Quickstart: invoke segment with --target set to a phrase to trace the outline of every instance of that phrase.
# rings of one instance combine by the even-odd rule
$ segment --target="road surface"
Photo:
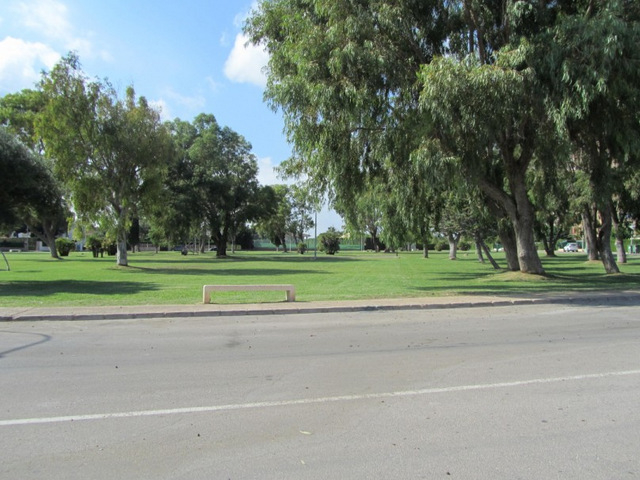
[[[394,479],[640,479],[640,318],[638,305],[605,306],[554,305],[357,313],[104,321],[0,322],[0,478],[5,479]]]

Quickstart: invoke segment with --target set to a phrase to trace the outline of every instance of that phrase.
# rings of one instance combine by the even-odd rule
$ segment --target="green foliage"
[[[253,250],[254,246],[253,238],[254,234],[253,230],[252,230],[245,226],[244,225],[236,235],[235,239],[235,243],[240,246],[244,250]]]
[[[228,127],[220,127],[213,115],[199,114],[191,124],[177,119],[169,124],[177,150],[171,163],[164,201],[153,209],[154,235],[173,237],[182,243],[195,234],[202,235],[204,230],[209,230],[216,246],[218,256],[225,256],[227,243],[232,240],[248,221],[257,220],[263,213],[263,203],[257,179],[257,160],[251,152],[251,146],[246,139]]]
[[[304,254],[308,249],[307,244],[302,242],[301,242],[297,244],[297,252],[301,254]]]
[[[77,55],[68,54],[48,73],[44,74],[40,86],[47,102],[36,122],[36,132],[43,138],[46,155],[54,161],[56,175],[62,180],[71,193],[75,209],[82,217],[99,222],[113,231],[118,243],[118,265],[126,265],[126,244],[128,231],[132,217],[137,210],[146,208],[157,198],[161,188],[171,147],[169,136],[160,122],[159,114],[148,103],[144,97],[137,98],[132,87],[127,88],[125,99],[119,99],[115,90],[109,83],[90,79],[82,72]]]
[[[13,225],[17,223],[24,224],[50,248],[52,257],[57,257],[54,241],[56,235],[64,232],[66,228],[68,212],[62,194],[62,189],[42,157],[29,150],[15,139],[4,127],[0,127],[0,206],[0,224]]]
[[[91,250],[94,258],[97,258],[100,252],[104,247],[103,247],[105,240],[104,236],[94,234],[87,237],[85,246],[90,250]]]
[[[41,91],[25,89],[20,92],[6,95],[0,99],[0,123],[6,127],[15,135],[19,138],[21,142],[35,152],[41,152],[43,146],[41,141],[35,131],[36,119],[44,107],[45,103],[45,98]]]
[[[61,257],[67,257],[71,251],[75,250],[75,245],[76,245],[74,241],[68,238],[64,237],[60,237],[55,240],[55,248],[57,249],[58,253]]]
[[[441,240],[437,242],[436,243],[434,248],[437,252],[446,251],[449,249],[449,245],[447,241]]]
[[[286,252],[286,242],[285,238],[289,230],[289,224],[291,217],[292,208],[289,187],[285,185],[273,185],[265,188],[264,196],[268,203],[272,207],[270,212],[262,216],[257,224],[257,230],[259,234],[267,238],[278,248],[282,245]]]
[[[320,234],[318,238],[319,244],[319,250],[329,255],[333,255],[340,250],[340,244],[341,232],[336,231],[334,227],[329,227],[327,232]]]
[[[18,221],[18,214],[15,209],[21,205],[31,201],[33,189],[37,187],[37,183],[33,182],[32,175],[35,166],[34,156],[22,145],[4,128],[0,128],[0,206],[0,224],[10,224]]]

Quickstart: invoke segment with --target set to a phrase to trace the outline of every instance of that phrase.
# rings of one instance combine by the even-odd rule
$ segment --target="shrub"
[[[298,243],[297,248],[298,253],[303,254],[307,251],[307,246],[306,244],[301,242],[302,243]]]
[[[445,241],[441,240],[443,241],[438,241],[435,245],[435,250],[439,252],[444,250],[448,250],[449,249],[449,245],[447,241]]]
[[[101,248],[102,250],[102,244],[103,238],[96,235],[92,235],[87,238],[86,245],[92,252],[94,258],[98,258]]]
[[[326,254],[333,255],[340,250],[340,232],[336,231],[334,227],[330,227],[327,232],[320,234],[318,239],[320,243],[319,247],[320,251],[324,251]]]
[[[65,237],[60,237],[55,240],[56,249],[58,252],[59,256],[64,257],[68,256],[71,251],[75,249],[75,242],[72,240]]]
[[[458,248],[462,251],[468,251],[471,249],[471,245],[469,242],[465,241],[461,241],[460,243],[459,241]]]

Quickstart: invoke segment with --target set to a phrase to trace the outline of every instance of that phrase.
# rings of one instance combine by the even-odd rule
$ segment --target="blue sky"
[[[253,145],[253,152],[259,160],[261,184],[283,183],[274,175],[273,168],[291,155],[291,149],[282,133],[283,123],[280,114],[273,112],[263,101],[263,90],[266,80],[262,70],[269,58],[261,48],[247,45],[242,33],[242,23],[256,3],[251,0],[111,0],[104,2],[89,0],[0,0],[0,96],[34,86],[42,70],[51,68],[68,51],[77,51],[84,71],[89,75],[109,79],[122,94],[129,85],[161,110],[164,119],[180,118],[189,122],[199,113],[212,113],[221,125],[227,126],[241,134]],[[341,220],[337,215],[324,211],[319,218],[319,232],[330,226],[341,227]]]

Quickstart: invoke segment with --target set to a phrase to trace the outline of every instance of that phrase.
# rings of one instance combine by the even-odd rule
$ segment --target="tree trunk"
[[[627,258],[625,249],[624,244],[624,239],[616,235],[616,246],[617,262],[621,264],[626,264],[627,262]]]
[[[50,254],[53,259],[60,259],[55,244],[55,236],[57,229],[58,225],[48,221],[46,219],[42,221],[41,228],[38,228],[32,224],[26,223],[29,230],[41,241],[50,249]]]
[[[498,235],[504,251],[508,271],[519,271],[519,266],[516,239],[513,227],[505,208],[504,203],[500,201],[500,195],[496,194],[496,190],[492,188],[490,184],[482,182],[481,187],[485,194],[485,202],[491,213],[495,218],[497,223]]]
[[[227,248],[226,241],[222,241],[224,242],[220,242],[216,243],[217,248],[216,253],[216,257],[226,257],[227,255]]]
[[[457,259],[457,255],[458,243],[460,238],[460,234],[448,233],[447,236],[448,236],[449,250],[449,259],[451,260],[455,260]]]
[[[535,214],[533,206],[528,196],[524,175],[516,175],[510,175],[509,183],[515,202],[515,209],[511,209],[507,211],[513,224],[516,240],[519,268],[521,272],[526,273],[543,275],[545,273],[535,244],[534,229]]]
[[[515,155],[515,146],[518,142],[508,136],[501,147],[501,155],[506,168],[506,174],[508,182],[508,194],[503,185],[493,183],[487,178],[479,179],[479,185],[484,194],[493,199],[506,214],[512,223],[516,242],[518,266],[521,272],[541,275],[545,273],[536,247],[534,232],[535,211],[529,198],[526,182],[526,174],[527,168],[533,155],[533,139],[536,132],[529,131],[530,137],[520,144],[520,152],[517,159]]]
[[[53,259],[59,259],[55,244],[55,234],[51,230],[47,229],[43,232],[45,237],[41,239],[50,249],[50,254]]]
[[[380,253],[380,243],[377,234],[377,230],[375,229],[368,232],[371,234],[373,246],[376,253]]]
[[[425,228],[421,233],[423,249],[423,258],[429,258],[429,251],[428,247],[429,233]]]
[[[3,251],[0,251],[0,253],[2,256],[6,265],[7,272],[8,271],[10,271],[10,265]]]
[[[542,240],[546,256],[552,257],[556,256],[555,250],[557,241],[557,236],[556,231],[554,227],[555,219],[549,218],[547,221],[547,231],[545,232],[543,228],[540,228],[539,236]]]
[[[484,251],[486,255],[494,269],[499,270],[500,268],[499,264],[498,264],[492,256],[490,252],[490,250],[484,241],[483,239],[480,244],[481,247]]]
[[[508,270],[513,271],[519,271],[519,266],[515,233],[512,224],[500,221],[498,225],[498,234],[504,250]]]
[[[596,242],[597,248],[607,274],[620,273],[620,271],[615,261],[611,247],[611,232],[612,226],[611,215],[611,211],[608,207],[599,211],[601,223]]]
[[[530,219],[531,218],[521,217],[514,222],[514,229],[516,236],[516,240],[519,268],[521,272],[541,275],[545,273],[538,255]]]
[[[612,207],[612,219],[615,230],[616,245],[617,261],[620,264],[627,264],[627,259],[626,252],[624,246],[624,235],[621,228],[619,217],[616,211]]]
[[[478,260],[478,262],[484,264],[485,262],[481,245],[479,240],[477,238],[475,242],[476,253]]]
[[[591,261],[599,260],[599,252],[597,246],[597,240],[595,220],[594,216],[589,211],[588,207],[586,207],[581,214],[583,229],[585,237],[585,243],[584,247],[588,254],[588,259]]]
[[[124,232],[124,235],[118,235],[117,248],[116,258],[116,262],[118,266],[128,266],[127,249],[126,232]]]
[[[227,237],[223,233],[217,232],[212,236],[215,242],[216,248],[216,258],[227,257]]]

